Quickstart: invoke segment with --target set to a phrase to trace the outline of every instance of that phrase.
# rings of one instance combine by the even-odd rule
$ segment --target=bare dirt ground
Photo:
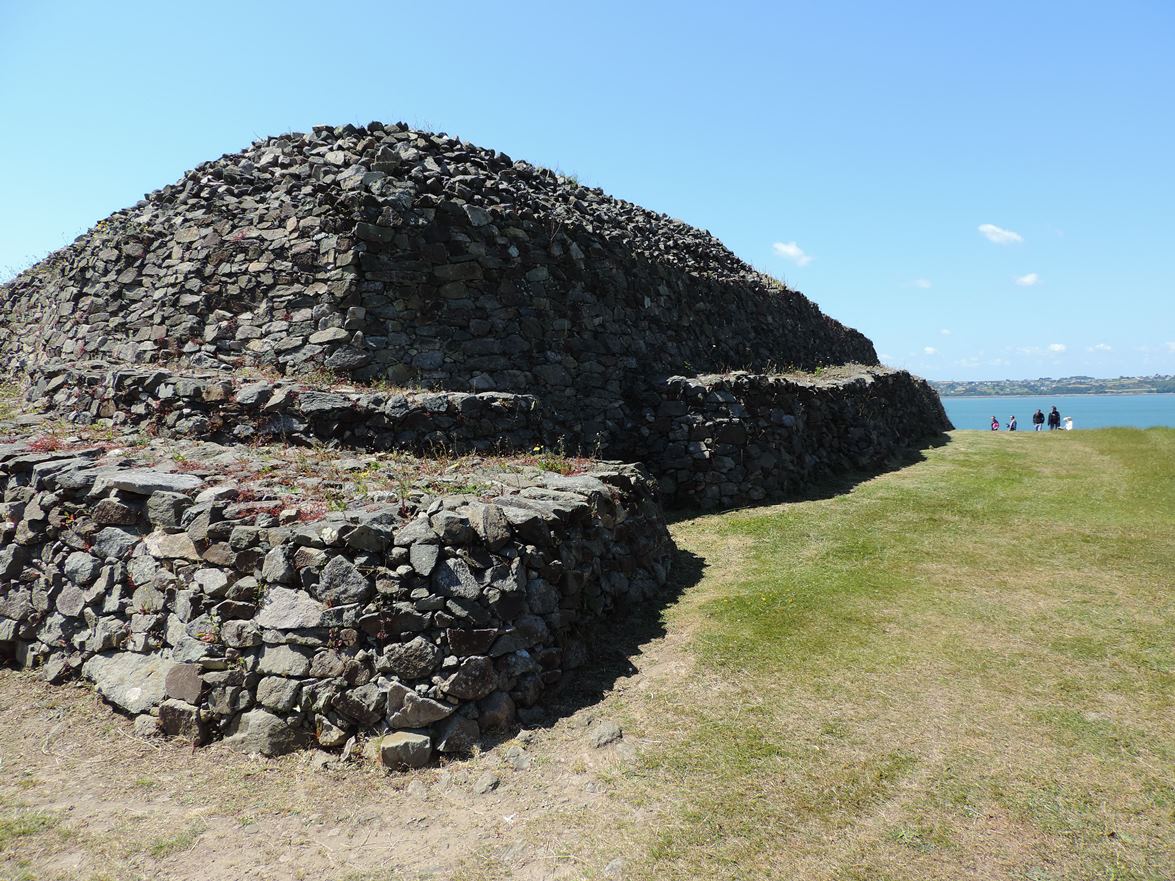
[[[607,719],[608,699],[568,715],[550,727],[529,730],[469,759],[417,772],[388,775],[376,768],[337,764],[326,753],[306,753],[275,760],[243,756],[217,744],[196,751],[178,741],[135,737],[130,721],[112,713],[87,687],[50,687],[29,674],[0,669],[0,878],[9,879],[236,879],[363,879],[512,877],[522,879],[549,879],[619,871],[604,848],[597,868],[571,855],[577,831],[566,819],[625,811],[627,823],[641,820],[610,798],[608,778],[634,761],[641,744],[629,737],[598,748],[591,737],[598,722]],[[644,667],[680,673],[676,665],[647,654],[633,659]],[[615,681],[617,692],[633,688],[642,678],[638,673]]]

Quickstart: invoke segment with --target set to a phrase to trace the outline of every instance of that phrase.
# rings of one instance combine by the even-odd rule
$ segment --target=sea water
[[[1104,427],[1130,427],[1175,426],[1175,394],[1143,394],[1129,395],[1107,394],[1080,394],[1076,395],[1049,395],[953,397],[943,396],[942,400],[948,416],[957,429],[989,430],[993,415],[999,420],[1001,430],[1005,430],[1010,416],[1016,415],[1019,431],[1033,431],[1032,415],[1039,408],[1047,416],[1052,406],[1056,406],[1062,417],[1072,416],[1074,430]]]

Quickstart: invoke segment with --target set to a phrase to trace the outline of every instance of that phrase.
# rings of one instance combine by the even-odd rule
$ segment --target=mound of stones
[[[84,444],[49,450],[23,443],[0,445],[0,653],[56,683],[82,675],[114,706],[137,717],[140,727],[203,742],[218,737],[246,751],[272,755],[313,744],[338,749],[361,734],[369,752],[389,767],[420,766],[437,753],[465,753],[488,731],[507,729],[568,671],[585,662],[589,625],[656,593],[666,582],[672,546],[649,479],[635,466],[598,467],[573,476],[513,465],[446,476],[435,490],[379,491],[366,481],[395,481],[386,461],[363,457],[346,460],[331,510],[320,502],[328,486],[307,476],[295,486],[276,482],[291,466],[258,450],[156,442],[140,449]]]
[[[350,751],[359,743],[388,767],[419,766],[437,754],[466,752],[486,733],[535,716],[541,696],[587,659],[589,635],[665,587],[673,551],[662,508],[719,509],[781,497],[835,474],[874,469],[950,427],[936,394],[916,376],[878,366],[872,344],[784,285],[743,263],[708,233],[541,168],[445,135],[371,122],[268,138],[200,167],[96,227],[0,288],[0,355],[23,390],[22,415],[0,446],[0,655],[57,683],[81,676],[142,728],[272,755],[309,744]]]
[[[607,446],[624,437],[639,420],[632,398],[669,375],[877,362],[867,338],[825,316],[807,298],[745,265],[709,233],[579,184],[572,179],[452,137],[372,122],[368,126],[316,127],[311,133],[276,136],[204,165],[107,220],[0,289],[0,353],[21,370],[36,363],[94,361],[111,365],[169,365],[175,372],[263,367],[287,376],[327,370],[349,380],[472,392],[498,391],[535,396],[569,444]]]

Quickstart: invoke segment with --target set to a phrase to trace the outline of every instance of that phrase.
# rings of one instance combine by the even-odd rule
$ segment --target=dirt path
[[[648,684],[649,676],[680,675],[680,665],[661,638],[632,660],[644,670],[614,681],[612,693],[547,727],[528,731],[470,759],[415,773],[388,775],[374,768],[338,765],[326,753],[308,753],[272,760],[245,757],[217,745],[194,751],[179,742],[135,737],[130,721],[116,715],[85,687],[50,687],[26,673],[0,669],[0,861],[0,879],[141,879],[164,877],[176,881],[249,878],[278,879],[520,878],[543,879],[602,873],[613,860],[603,851],[599,867],[587,867],[564,846],[579,840],[574,817],[591,817],[593,827],[605,816],[632,810],[610,798],[608,778],[636,761],[642,744],[631,736],[599,748],[592,742],[598,723],[606,720],[615,694]]]

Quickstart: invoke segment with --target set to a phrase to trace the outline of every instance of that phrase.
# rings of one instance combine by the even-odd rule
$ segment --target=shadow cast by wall
[[[623,608],[603,626],[586,635],[589,646],[589,660],[585,665],[566,674],[559,686],[545,693],[541,702],[534,707],[519,711],[519,720],[523,727],[549,728],[562,719],[597,704],[615,688],[617,682],[639,672],[635,661],[643,654],[648,644],[665,636],[664,611],[685,592],[701,580],[706,565],[704,559],[688,551],[677,549],[674,556],[672,573],[669,582],[656,599]],[[515,730],[482,739],[485,746],[495,745],[514,736]]]
[[[882,475],[926,461],[925,450],[941,447],[952,441],[948,433],[942,432],[922,440],[921,446],[906,448],[895,451],[873,467],[825,475],[810,484],[791,492],[772,494],[751,504],[739,505],[702,510],[686,507],[677,507],[666,510],[667,523],[672,524],[694,519],[700,516],[709,516],[787,503],[828,499],[851,492],[858,485]]]
[[[665,590],[654,599],[622,610],[608,622],[606,633],[596,632],[590,642],[589,662],[582,667],[567,674],[559,687],[547,693],[540,704],[520,712],[520,721],[527,727],[550,728],[561,719],[597,704],[614,689],[618,681],[639,673],[636,661],[652,642],[667,635],[663,611],[702,580],[707,564],[705,559],[689,551],[678,548],[675,552],[671,579]],[[951,441],[950,435],[944,432],[925,440],[922,447],[899,450],[874,468],[832,475],[796,493],[764,500],[754,505],[705,512],[683,509],[667,512],[667,519],[672,524],[712,515],[785,503],[827,499],[846,494],[864,481],[926,461],[925,450],[944,446]],[[503,742],[511,733],[489,738],[487,745]]]

